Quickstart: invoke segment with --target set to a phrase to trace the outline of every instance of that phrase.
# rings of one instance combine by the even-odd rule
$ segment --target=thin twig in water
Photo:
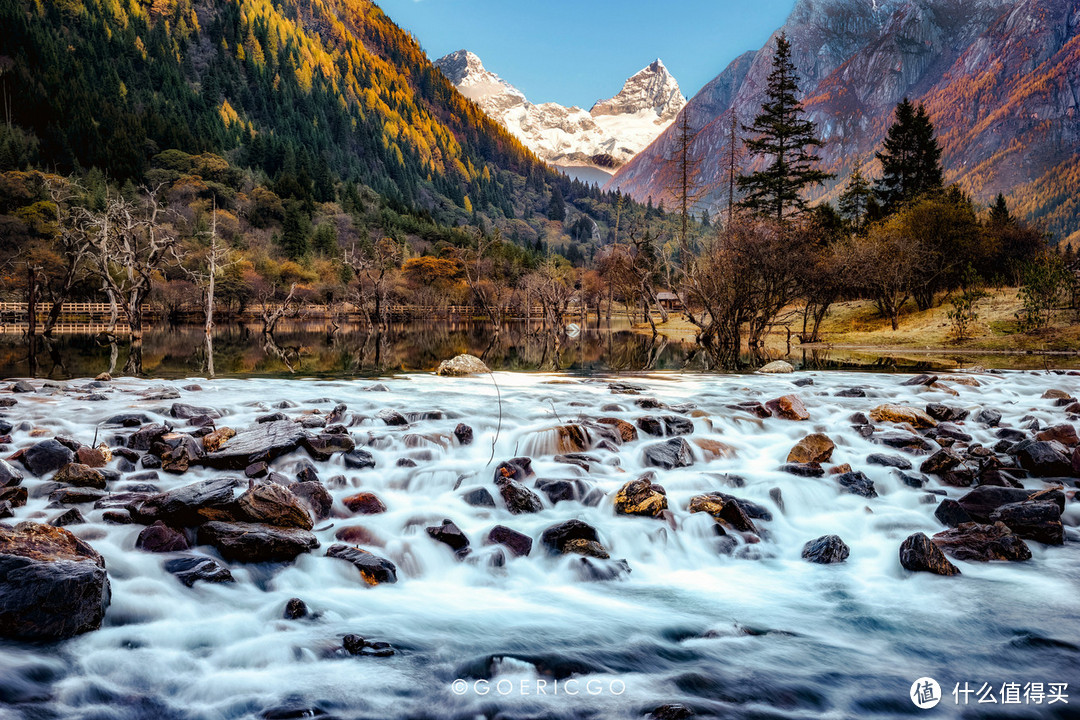
[[[492,372],[489,370],[489,374],[496,389],[497,393],[499,410],[498,423],[496,434],[492,440],[491,445],[491,453],[487,467],[493,462],[497,440],[498,440],[501,433],[501,427],[503,414],[502,411],[501,392]]]
[[[561,417],[559,415],[556,410],[552,400],[550,399],[549,398],[549,403],[555,416],[559,423],[562,423]]]

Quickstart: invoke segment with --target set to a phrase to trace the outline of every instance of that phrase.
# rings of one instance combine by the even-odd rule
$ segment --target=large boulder
[[[944,448],[939,450],[923,461],[920,467],[920,472],[941,476],[955,469],[963,464],[963,458],[959,456],[956,452],[948,448]]]
[[[1024,561],[1031,558],[1030,550],[1021,538],[1016,535],[1002,522],[991,524],[973,523],[961,523],[955,528],[935,534],[932,542],[946,553],[960,560],[979,561],[1001,560]]]
[[[667,470],[684,467],[690,467],[693,463],[693,455],[689,444],[681,437],[675,437],[661,443],[657,443],[646,446],[643,451],[643,461],[648,466],[661,468]]]
[[[668,506],[666,495],[663,488],[653,483],[650,473],[624,484],[616,494],[614,502],[616,514],[656,517],[661,516]]]
[[[4,460],[0,460],[0,488],[17,486],[23,481],[23,475],[13,466]]]
[[[513,514],[535,513],[543,510],[543,504],[539,496],[515,480],[504,477],[495,481],[508,510]]]
[[[1052,488],[1038,491],[996,486],[982,485],[972,490],[957,500],[960,507],[976,522],[985,523],[992,522],[991,517],[994,511],[1003,505],[1031,500],[1053,502],[1063,513],[1065,506],[1065,495],[1060,489]]]
[[[445,360],[441,362],[435,373],[441,376],[458,377],[481,373],[488,373],[490,370],[483,361],[473,355],[465,354],[460,354],[451,359]]]
[[[673,415],[658,416],[643,416],[637,420],[637,427],[647,434],[660,437],[665,436],[676,436],[694,433],[694,425],[690,419]]]
[[[1022,441],[1008,451],[1015,456],[1020,466],[1036,477],[1067,477],[1072,475],[1072,463],[1068,450],[1062,445],[1055,441]]]
[[[137,521],[147,525],[159,520],[172,527],[186,527],[199,525],[210,520],[233,519],[234,515],[232,509],[235,489],[241,481],[234,478],[216,478],[201,481],[148,497],[141,501],[135,500],[131,506],[132,516]]]
[[[253,486],[236,499],[237,512],[244,520],[255,523],[262,523],[279,527],[308,529],[313,529],[313,521],[309,513],[297,496],[284,486],[272,483]]]
[[[159,520],[142,530],[136,539],[136,548],[149,552],[170,552],[181,551],[189,549],[188,542],[183,534],[169,527]]]
[[[547,528],[541,535],[541,542],[551,555],[578,554],[604,559],[609,557],[607,551],[599,541],[596,529],[582,520],[572,519]]]
[[[872,409],[870,419],[877,422],[906,423],[915,428],[931,428],[937,425],[937,421],[925,412],[919,409],[893,404],[884,404]]]
[[[499,544],[509,549],[512,554],[517,557],[523,557],[528,555],[531,551],[533,543],[532,538],[524,534],[502,525],[495,525],[488,534],[486,540],[486,544]]]
[[[198,543],[214,546],[227,561],[247,563],[276,562],[290,562],[299,555],[319,546],[319,542],[311,532],[298,528],[283,528],[253,523],[235,523],[212,521],[199,526]]]
[[[361,492],[349,496],[343,499],[343,504],[353,513],[366,515],[375,514],[386,512],[386,507],[382,500],[373,493],[369,492]]]
[[[60,469],[53,477],[54,482],[80,487],[87,487],[101,489],[106,489],[106,477],[99,471],[82,463],[69,463]]]
[[[1023,501],[1001,505],[990,514],[990,521],[1001,521],[1020,537],[1051,545],[1062,545],[1064,541],[1064,530],[1061,520],[1061,510],[1056,503],[1048,501]]]
[[[727,525],[736,530],[744,532],[757,532],[757,529],[745,507],[736,497],[719,492],[711,492],[692,497],[689,503],[688,509],[690,513],[705,512],[712,516],[716,521]]]
[[[85,542],[63,529],[40,524],[25,522],[11,528],[0,524],[0,637],[17,640],[46,642],[65,639],[100,627],[110,600],[110,587],[103,558]]]
[[[213,468],[228,470],[243,470],[253,463],[259,461],[268,461],[297,449],[308,435],[301,425],[289,420],[279,420],[259,424],[239,432],[218,450],[207,454],[202,460],[203,464]]]
[[[798,421],[805,421],[810,419],[809,413],[799,397],[795,395],[790,394],[776,398],[765,403],[765,406],[773,416],[789,420]]]
[[[819,433],[813,433],[800,440],[791,450],[787,458],[788,463],[826,463],[831,459],[835,444],[827,435]]]
[[[205,454],[201,440],[191,435],[184,433],[167,433],[151,446],[150,452],[161,459],[161,468],[167,472],[178,473],[184,473],[193,465],[198,463]]]
[[[757,372],[765,374],[786,374],[794,372],[794,367],[788,362],[781,360],[777,360],[768,363],[760,368],[759,368]]]
[[[47,439],[31,446],[24,451],[19,458],[23,465],[35,476],[40,477],[60,469],[74,460],[74,454],[73,450],[55,439]]]
[[[336,544],[327,549],[326,556],[343,560],[352,564],[360,573],[366,583],[372,586],[385,583],[397,583],[396,567],[393,562],[362,549],[341,544]]]
[[[924,533],[918,532],[906,538],[900,546],[899,557],[902,566],[909,571],[926,572],[947,576],[960,575],[960,570],[946,558],[941,549],[935,544]]]
[[[635,441],[638,437],[637,428],[628,421],[612,417],[604,417],[597,420],[598,423],[612,427],[616,432],[620,440],[625,443]]]
[[[444,519],[440,525],[426,528],[427,534],[434,540],[448,546],[459,559],[470,553],[470,541],[461,529],[450,519]]]
[[[838,535],[826,535],[807,542],[804,546],[801,554],[802,558],[811,562],[821,564],[829,564],[843,562],[849,557],[850,549]]]

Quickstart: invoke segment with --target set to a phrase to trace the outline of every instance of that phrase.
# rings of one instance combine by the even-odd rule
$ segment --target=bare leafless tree
[[[344,261],[351,269],[357,280],[356,294],[357,304],[372,326],[383,328],[388,324],[388,300],[394,272],[400,265],[402,257],[401,247],[391,238],[385,237],[374,243],[362,245],[358,248],[355,244],[345,252]]]

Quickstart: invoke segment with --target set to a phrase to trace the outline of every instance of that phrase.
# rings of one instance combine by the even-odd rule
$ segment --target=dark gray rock
[[[838,535],[826,535],[808,542],[804,546],[801,554],[802,558],[814,563],[829,564],[843,562],[849,557],[850,549]]]

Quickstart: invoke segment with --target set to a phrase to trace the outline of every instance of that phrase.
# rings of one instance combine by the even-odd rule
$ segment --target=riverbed
[[[335,501],[327,519],[314,524],[320,546],[288,563],[225,563],[214,548],[200,544],[187,551],[226,564],[236,582],[183,584],[164,567],[171,555],[135,549],[143,525],[105,523],[105,509],[78,505],[87,522],[66,527],[103,555],[112,589],[102,628],[52,645],[0,641],[0,718],[216,719],[311,717],[371,718],[642,718],[662,706],[681,705],[697,717],[768,718],[986,717],[986,707],[1005,717],[1074,717],[1080,700],[1080,514],[1073,478],[1017,477],[1028,490],[1065,486],[1064,545],[1026,541],[1032,559],[1022,562],[952,560],[962,573],[952,577],[904,570],[897,556],[905,537],[948,529],[934,515],[939,502],[971,491],[918,471],[929,452],[882,446],[882,435],[907,431],[898,423],[852,420],[887,402],[919,409],[933,403],[965,412],[962,447],[995,448],[1005,427],[1026,433],[1078,420],[1045,392],[1080,395],[1077,375],[1010,371],[941,375],[935,384],[904,385],[913,376],[847,372],[800,372],[784,375],[639,374],[619,377],[505,373],[459,378],[412,373],[382,380],[199,379],[32,382],[37,392],[0,395],[17,401],[0,412],[14,426],[4,456],[54,435],[120,448],[134,428],[104,427],[105,419],[128,412],[190,432],[190,421],[173,417],[173,402],[221,411],[215,425],[240,430],[275,411],[295,420],[329,415],[342,403],[348,434],[374,459],[374,467],[347,468],[340,454],[313,466]],[[125,466],[114,456],[108,492],[163,491],[233,473],[195,465],[182,474]],[[364,527],[364,548],[395,564],[398,582],[370,586],[351,564],[324,555],[343,527]],[[590,559],[593,571],[582,572],[582,556],[545,553],[543,531],[573,518],[594,527],[611,560]],[[1070,702],[978,705],[978,693],[952,695],[965,685],[999,694],[1006,683],[1070,683]],[[645,433],[641,418],[680,417],[692,464],[668,469],[649,464],[646,448],[672,439]],[[708,513],[687,511],[692,498],[717,490],[753,504],[755,532],[724,531]],[[655,517],[618,515],[613,505],[618,489],[649,470],[666,495],[667,512]],[[541,501],[539,512],[510,513],[493,481],[500,462],[528,456],[533,473],[520,479]],[[782,469],[794,444],[812,432],[825,434],[836,446],[818,478]],[[26,475],[29,501],[5,522],[46,521],[64,509],[49,506],[50,481]],[[817,565],[800,557],[808,540],[837,534],[851,551],[844,562]],[[798,396],[810,419],[763,418],[754,405],[787,395]],[[484,538],[500,524],[531,538],[531,551],[521,558]],[[934,711],[919,710],[908,697],[913,681],[936,678],[943,696]],[[849,493],[829,470],[845,463],[873,482],[874,497]],[[469,553],[458,553],[425,531],[450,519],[469,541]],[[346,634],[391,644],[391,656],[352,655],[341,648]],[[614,443],[593,424],[603,416],[639,427],[636,439]],[[360,491],[375,493],[386,512],[356,516],[342,501]],[[300,448],[273,460],[270,467],[291,482],[309,454]],[[896,469],[866,462],[874,452],[901,458],[925,484],[915,488]],[[553,502],[536,480],[568,479],[572,495]],[[495,499],[494,508],[469,504],[463,496],[482,487]],[[558,428],[575,424],[588,429],[581,449]],[[305,602],[307,618],[284,619],[291,598]],[[993,425],[973,419],[987,407],[1002,414]],[[461,423],[473,430],[468,445],[454,431]],[[388,424],[386,410],[398,412],[406,424]]]

